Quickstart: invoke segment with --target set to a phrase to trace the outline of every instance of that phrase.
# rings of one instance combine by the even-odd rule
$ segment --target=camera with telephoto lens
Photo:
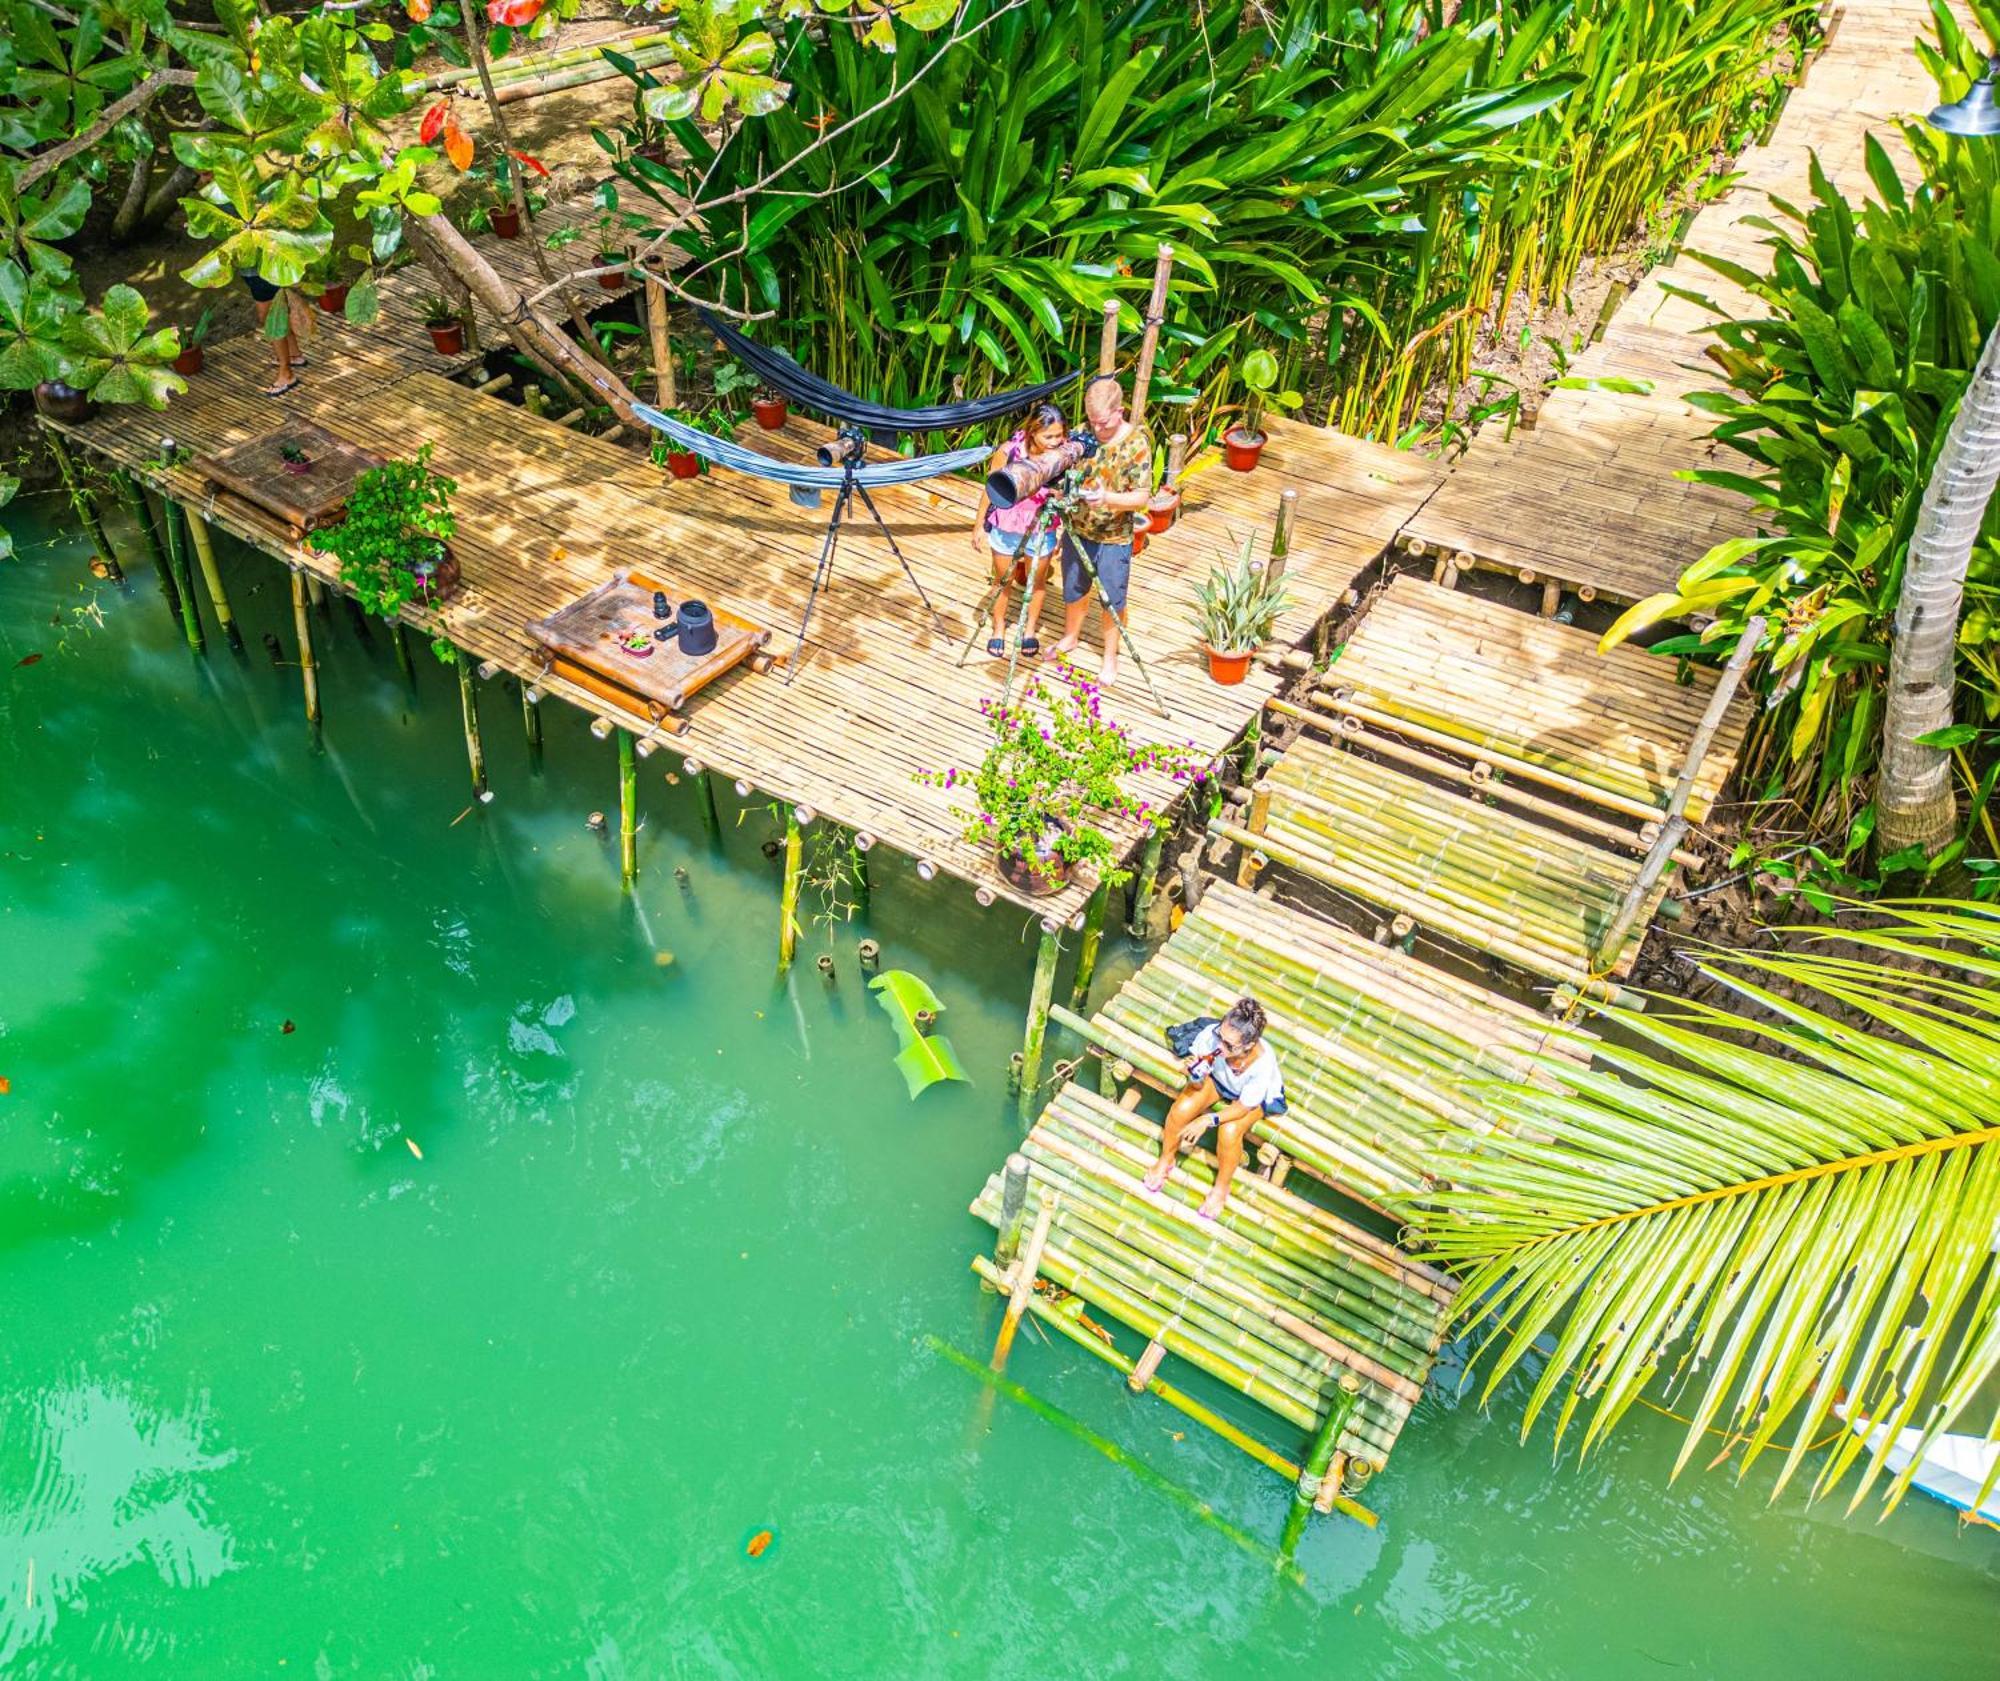
[[[864,432],[857,426],[849,424],[840,427],[836,436],[817,448],[816,455],[819,466],[830,468],[850,463],[857,465],[864,463],[867,441]]]
[[[1067,482],[1083,462],[1095,456],[1099,447],[1095,434],[1087,434],[1067,440],[1055,450],[1039,458],[1028,458],[1007,464],[989,474],[986,481],[987,494],[994,507],[1006,510],[1054,483],[1054,494],[1067,502],[1072,493],[1072,486]]]

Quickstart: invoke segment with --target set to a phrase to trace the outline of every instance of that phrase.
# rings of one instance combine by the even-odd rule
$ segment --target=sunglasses
[[[1233,1039],[1229,1036],[1218,1032],[1218,1043],[1222,1052],[1228,1055],[1239,1055],[1249,1049],[1249,1044],[1245,1041]]]

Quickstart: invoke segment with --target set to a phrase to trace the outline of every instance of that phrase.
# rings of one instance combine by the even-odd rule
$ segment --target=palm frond
[[[1971,1408],[2000,1359],[2000,914],[1981,904],[1910,900],[1873,907],[1870,926],[1817,931],[1784,952],[1712,952],[1701,967],[1756,1012],[1756,1045],[1739,1042],[1752,1019],[1710,1003],[1659,999],[1653,1012],[1594,1006],[1594,1063],[1548,1057],[1536,1083],[1493,1089],[1503,1128],[1453,1137],[1442,1171],[1451,1179],[1419,1207],[1433,1258],[1463,1273],[1464,1328],[1480,1333],[1486,1396],[1533,1353],[1542,1359],[1523,1417],[1522,1438],[1552,1405],[1558,1445],[1586,1409],[1580,1445],[1587,1453],[1655,1382],[1692,1402],[1676,1475],[1713,1429],[1731,1438],[1740,1477],[1768,1448],[1783,1450],[1774,1498],[1835,1421],[1835,1445],[1813,1478],[1817,1499],[1862,1465],[1849,1510],[1886,1478],[1885,1510],[1901,1500],[1916,1466],[1890,1475],[1885,1454],[1897,1431],[1919,1426],[1926,1447]],[[1870,1434],[1842,1432],[1833,1410],[1843,1396]],[[2000,1436],[2000,1407],[1987,1398],[1986,1436]],[[1845,1015],[1799,1000],[1813,992]]]

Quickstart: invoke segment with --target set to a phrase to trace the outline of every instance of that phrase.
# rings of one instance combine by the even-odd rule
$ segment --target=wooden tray
[[[211,457],[195,456],[192,466],[206,477],[210,494],[233,500],[276,522],[298,540],[311,530],[340,522],[359,473],[382,464],[385,458],[336,437],[310,421],[285,422],[268,433]],[[309,471],[298,475],[286,470],[280,450],[289,443],[302,447],[313,463]]]
[[[636,658],[623,650],[620,639],[632,632],[654,628],[653,595],[661,590],[677,608],[681,597],[664,583],[636,569],[626,569],[550,616],[526,623],[526,634],[540,646],[543,670],[577,684],[592,693],[659,722],[682,709],[697,691],[760,652],[771,632],[711,602],[718,645],[706,655],[692,657],[682,652],[678,640],[656,645],[650,655]]]

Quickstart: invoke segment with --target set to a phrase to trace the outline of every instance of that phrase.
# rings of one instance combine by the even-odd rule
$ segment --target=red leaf
[[[281,1032],[284,1034],[293,1034],[296,1030],[295,1024],[291,1019],[287,1019],[282,1023]]]
[[[419,143],[427,146],[433,144],[450,116],[450,103],[448,98],[440,100],[425,113],[419,131]]]
[[[532,23],[543,9],[543,0],[488,0],[486,11],[490,22],[495,25],[516,28],[524,27]]]
[[[474,145],[470,137],[465,134],[454,113],[448,111],[443,122],[443,139],[446,156],[456,169],[463,171],[468,169],[473,161]]]
[[[550,171],[540,160],[528,154],[515,150],[510,150],[510,155],[517,160],[545,178],[550,176]]]
[[[430,18],[432,11],[432,0],[406,0],[406,13],[413,22],[424,23]]]
[[[17,668],[31,666],[41,661],[44,656],[39,652],[33,652],[17,661]]]

